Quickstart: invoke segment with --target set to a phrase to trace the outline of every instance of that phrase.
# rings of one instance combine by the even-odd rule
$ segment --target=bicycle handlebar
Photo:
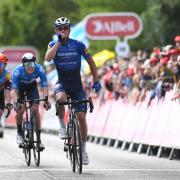
[[[47,99],[31,99],[29,100],[23,99],[24,102],[29,102],[31,104],[32,103],[36,103],[42,101],[47,101]]]

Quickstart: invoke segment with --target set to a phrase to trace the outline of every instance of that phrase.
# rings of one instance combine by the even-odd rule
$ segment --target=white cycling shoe
[[[24,141],[21,133],[18,132],[16,136],[16,143],[19,145],[23,143],[24,143]]]
[[[82,164],[84,165],[88,165],[89,164],[89,160],[87,152],[82,152]]]
[[[60,128],[59,131],[59,135],[60,139],[67,139],[68,137],[67,133],[66,132],[66,128]]]

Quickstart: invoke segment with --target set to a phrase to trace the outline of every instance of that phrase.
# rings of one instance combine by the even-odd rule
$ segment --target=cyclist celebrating
[[[47,111],[50,107],[50,104],[48,100],[48,87],[46,75],[44,68],[39,64],[35,63],[36,59],[36,57],[31,53],[25,53],[22,57],[22,64],[17,66],[14,71],[13,73],[12,80],[12,87],[14,95],[14,108],[16,112],[17,134],[16,138],[17,144],[22,144],[23,142],[22,126],[23,116],[25,109],[23,103],[24,96],[24,92],[28,93],[27,94],[28,99],[34,100],[35,99],[39,99],[39,94],[36,80],[39,76],[41,80],[41,85],[43,93],[43,98],[47,99],[46,100],[44,106]],[[39,136],[40,138],[41,128],[41,123],[40,119],[39,108],[37,103],[33,103],[32,108],[35,118],[35,122],[38,130]],[[40,150],[44,150],[44,145],[40,142]]]
[[[3,54],[0,53],[0,133],[2,138],[3,134],[3,131],[1,123],[1,118],[4,111],[5,106],[7,109],[11,110],[13,106],[12,105],[10,102],[10,98],[11,82],[11,76],[10,72],[7,71],[6,66],[8,62],[8,58]],[[6,106],[5,103],[5,99],[6,101]]]
[[[73,100],[81,100],[86,98],[85,92],[84,92],[83,88],[80,74],[81,60],[81,54],[85,58],[89,65],[93,76],[94,81],[93,88],[97,92],[101,89],[101,85],[98,80],[96,66],[88,50],[83,43],[73,39],[69,38],[70,32],[70,20],[65,17],[60,17],[54,22],[55,27],[55,31],[58,37],[58,41],[51,41],[48,46],[48,49],[45,56],[45,60],[49,61],[53,60],[57,70],[58,76],[58,82],[56,83],[55,90],[56,100],[60,102],[67,100],[67,93],[71,98]],[[87,104],[82,104],[77,107],[77,112],[83,144],[82,147],[82,161],[85,166],[89,163],[88,156],[86,151],[87,131],[87,124],[86,120]],[[58,114],[60,125],[59,135],[61,139],[67,139],[66,128],[64,121],[64,114],[65,110],[63,106],[60,106]]]

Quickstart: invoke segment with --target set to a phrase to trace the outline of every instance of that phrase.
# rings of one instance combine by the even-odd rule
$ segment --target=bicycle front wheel
[[[68,150],[70,162],[71,164],[71,168],[74,173],[76,169],[75,156],[75,146],[74,144],[75,140],[73,139],[77,138],[73,135],[75,135],[75,125],[76,124],[72,123],[71,131],[68,124],[68,134],[70,134],[70,138],[68,140]],[[72,132],[69,132],[70,131]]]
[[[24,151],[25,157],[25,161],[28,167],[30,165],[31,161],[31,149],[27,148],[26,150],[26,148],[22,151]]]
[[[23,152],[25,157],[25,161],[28,167],[30,165],[31,161],[31,152],[30,141],[29,137],[30,139],[29,135],[30,135],[29,129],[28,131],[26,128],[23,128],[24,143]],[[24,127],[26,126],[24,125],[23,125]]]
[[[82,139],[79,127],[79,124],[77,119],[78,118],[74,119],[75,123],[75,138],[76,136],[75,141],[75,160],[77,169],[79,174],[83,173],[82,172]]]
[[[40,147],[39,149],[40,139],[39,134],[35,129],[33,135],[34,133],[34,137],[33,142],[34,140],[33,146],[34,160],[37,167],[39,167],[40,163]]]

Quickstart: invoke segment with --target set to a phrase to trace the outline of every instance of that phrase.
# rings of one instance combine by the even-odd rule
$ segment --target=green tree
[[[0,7],[0,37],[1,41],[0,42],[0,46],[11,45],[30,45],[36,47],[40,51],[41,61],[47,48],[47,44],[51,39],[54,32],[53,24],[55,19],[62,15],[67,16],[73,17],[77,14],[78,10],[78,6],[74,2],[73,0],[67,0],[65,1],[61,0],[55,1],[57,0],[15,0],[17,1],[11,0],[1,0]]]
[[[168,44],[174,44],[174,36],[180,33],[179,19],[180,15],[180,0],[173,0],[175,1],[167,0],[149,0],[147,4],[147,9],[141,15],[143,22],[144,29],[142,34],[134,41],[134,40],[130,43],[135,49],[142,48],[151,48],[151,49],[155,46],[157,46],[161,47]]]
[[[154,46],[160,46],[172,43],[175,35],[179,34],[180,30],[179,22],[180,12],[180,0],[132,0],[111,0],[113,1],[105,0],[35,0],[0,0],[0,46],[11,45],[31,45],[36,47],[40,51],[41,59],[42,60],[47,47],[48,42],[50,41],[54,32],[53,24],[55,19],[61,16],[68,16],[73,24],[75,24],[83,20],[85,16],[91,13],[102,12],[135,12],[142,18],[143,24],[143,31],[140,36],[128,41],[132,50],[147,48],[151,48]],[[90,40],[90,48],[93,53],[95,53],[104,49],[114,50],[116,42],[114,40],[110,41],[101,41]]]

